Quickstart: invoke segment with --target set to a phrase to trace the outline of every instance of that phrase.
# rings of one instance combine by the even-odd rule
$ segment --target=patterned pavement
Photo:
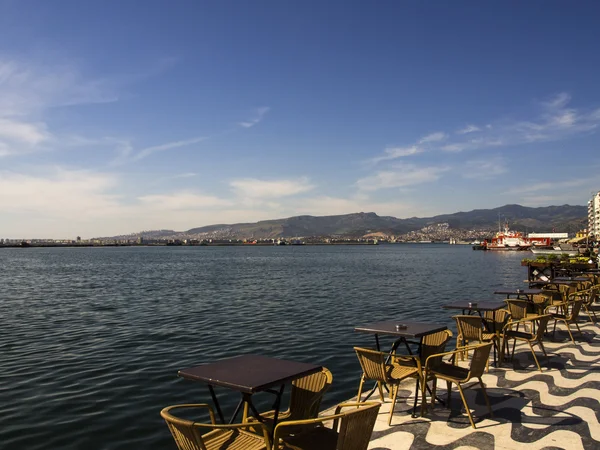
[[[414,381],[407,380],[399,394],[391,428],[386,425],[391,402],[388,398],[382,407],[371,440],[369,450],[439,449],[554,449],[585,450],[600,449],[600,325],[581,322],[583,337],[575,331],[576,345],[571,342],[565,329],[559,323],[554,340],[549,336],[544,342],[550,357],[550,365],[535,345],[543,372],[537,370],[527,344],[517,344],[514,360],[497,369],[492,368],[483,376],[495,417],[490,418],[481,391],[475,387],[464,391],[478,429],[472,429],[455,386],[452,392],[452,410],[439,404],[424,417],[412,418],[410,414],[414,398]],[[446,393],[445,382],[439,381],[438,395],[445,401]],[[379,399],[376,393],[371,399]]]

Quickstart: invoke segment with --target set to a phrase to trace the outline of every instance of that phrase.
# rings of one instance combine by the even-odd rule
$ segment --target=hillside
[[[401,219],[389,216],[380,216],[372,212],[330,216],[298,216],[287,218],[261,221],[254,223],[220,224],[194,228],[180,232],[170,230],[146,231],[124,236],[117,236],[113,238],[123,238],[142,237],[150,239],[164,238],[173,239],[198,238],[252,238],[259,239],[338,235],[352,237],[362,236],[369,233],[383,233],[397,236],[435,224],[448,223],[451,229],[470,230],[485,230],[492,232],[498,229],[499,220],[508,219],[511,229],[526,231],[547,232],[553,231],[574,232],[584,227],[587,219],[587,207],[566,205],[532,208],[514,204],[491,209],[482,209],[424,218],[414,218]]]

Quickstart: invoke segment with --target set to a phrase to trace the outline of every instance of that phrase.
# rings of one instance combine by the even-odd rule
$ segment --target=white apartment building
[[[597,192],[588,202],[588,227],[589,235],[596,238],[600,238],[600,192]]]

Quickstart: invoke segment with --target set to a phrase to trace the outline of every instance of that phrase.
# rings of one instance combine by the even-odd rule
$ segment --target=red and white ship
[[[550,245],[550,239],[544,238],[529,238],[524,236],[521,232],[509,230],[507,221],[504,225],[504,230],[498,231],[491,241],[485,243],[486,250],[517,251],[528,250],[533,246],[545,246]]]

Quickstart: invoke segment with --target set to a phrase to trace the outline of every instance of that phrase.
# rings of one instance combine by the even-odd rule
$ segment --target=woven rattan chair
[[[457,349],[462,346],[465,350],[461,355],[461,359],[468,355],[467,344],[474,341],[479,343],[496,342],[498,345],[500,341],[498,334],[486,331],[484,325],[484,320],[482,317],[475,315],[457,315],[452,317],[456,321],[458,333],[457,338]],[[488,365],[486,362],[486,368]]]
[[[422,382],[423,373],[421,363],[418,356],[391,356],[387,353],[369,349],[356,347],[354,348],[363,371],[360,382],[357,397],[360,402],[364,384],[367,381],[375,381],[380,394],[381,401],[384,402],[383,389],[384,384],[390,388],[390,395],[392,399],[392,403],[389,414],[388,425],[391,425],[391,422],[397,397],[400,382],[405,379],[411,377],[416,379]],[[374,391],[373,387],[373,391],[364,399],[367,400]],[[386,362],[390,356],[390,363]],[[424,409],[424,405],[422,403],[422,413]]]
[[[447,396],[447,406],[450,407],[451,393],[451,383],[456,384],[473,429],[476,428],[471,412],[464,395],[462,384],[469,382],[472,378],[478,378],[491,418],[493,414],[484,384],[481,378],[488,360],[491,348],[493,344],[490,342],[484,344],[464,348],[460,348],[454,351],[430,356],[426,362],[425,367],[425,378],[434,380],[432,392],[432,406],[434,405],[436,392],[437,379],[445,380],[447,384],[448,395]],[[473,351],[470,367],[466,368],[457,366],[454,363],[456,359],[455,356],[468,349]],[[446,356],[452,356],[453,363],[437,362]],[[437,361],[432,367],[429,361]]]
[[[208,404],[184,404],[165,407],[160,414],[166,422],[179,450],[270,450],[270,444],[267,429],[260,424],[253,424],[254,429],[262,430],[262,436],[249,432],[242,428],[248,428],[248,424],[216,425],[214,412]],[[171,411],[177,409],[200,409],[209,411],[210,424],[197,422],[172,416]]]
[[[284,422],[277,425],[275,429],[273,450],[367,450],[381,404],[377,402],[364,402],[362,403],[344,403],[337,406],[334,415],[305,420]],[[325,422],[333,422],[331,429],[323,425]],[[343,412],[343,408],[351,408]]]
[[[592,323],[596,323],[597,319],[595,312],[593,308],[593,304],[597,301],[598,297],[598,293],[600,286],[595,285],[586,290],[580,291],[574,294],[569,297],[569,301],[582,300],[582,308],[587,312],[588,318]]]
[[[557,305],[547,308],[547,314],[548,312],[554,321],[553,336],[555,335],[556,327],[558,321],[564,322],[572,342],[576,344],[570,329],[570,325],[574,323],[581,336],[582,334],[577,322],[579,313],[583,304],[583,300],[577,298],[577,300]],[[556,308],[558,312],[549,312],[550,308]]]
[[[514,340],[514,345],[517,340],[527,342],[529,346],[536,364],[541,373],[542,370],[534,351],[533,344],[538,344],[547,358],[548,356],[544,347],[542,340],[551,316],[549,315],[542,315],[535,318],[523,319],[516,321],[509,321],[506,325],[504,331],[502,349],[500,359],[501,363],[504,358],[504,350],[510,339]],[[518,331],[518,326],[527,322],[531,322],[535,320],[538,322],[537,331],[535,332]],[[515,345],[513,347],[512,357],[514,357]],[[531,326],[530,330],[533,330],[533,326]]]
[[[325,393],[330,387],[332,383],[332,373],[324,367],[321,372],[315,373],[293,381],[290,398],[289,409],[278,414],[278,422],[290,420],[301,420],[314,418],[318,417],[321,401]],[[271,410],[261,414],[261,421],[271,429],[275,411]],[[248,421],[256,420],[249,416]]]

